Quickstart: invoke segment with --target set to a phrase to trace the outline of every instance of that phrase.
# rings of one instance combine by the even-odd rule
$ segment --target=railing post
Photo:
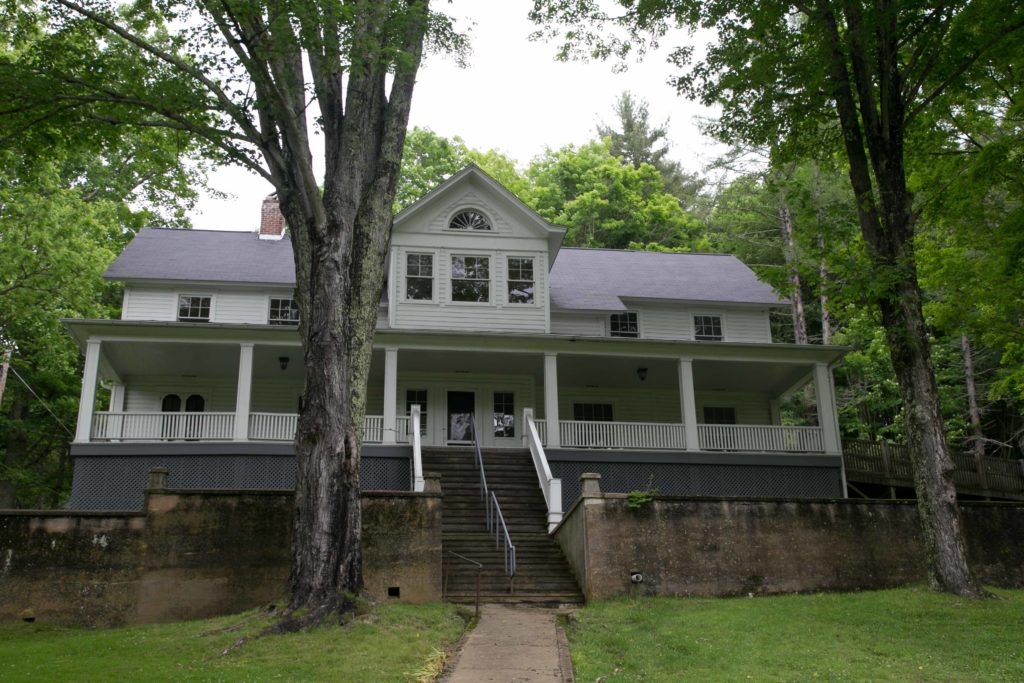
[[[233,441],[248,441],[250,405],[251,401],[252,375],[254,343],[240,343],[239,365],[237,382],[236,405],[234,418]]]
[[[533,422],[534,417],[533,408],[524,408],[521,428],[522,436],[522,444],[524,448],[529,448],[529,426],[531,422]]]
[[[421,493],[424,489],[424,479],[422,467],[422,460],[420,434],[420,429],[421,409],[418,404],[411,406],[412,455],[413,459],[413,490]],[[394,430],[390,433],[394,434]]]
[[[552,478],[549,483],[549,497],[548,522],[548,529],[549,533],[553,531],[563,519],[562,491],[561,478]]]

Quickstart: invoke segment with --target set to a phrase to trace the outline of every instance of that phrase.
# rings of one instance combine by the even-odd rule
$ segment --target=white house
[[[367,404],[363,474],[366,488],[408,488],[417,483],[411,414],[418,405],[419,441],[425,446],[467,443],[471,420],[485,448],[522,448],[532,440],[555,476],[565,480],[565,505],[576,498],[580,472],[602,472],[604,491],[655,487],[665,494],[842,497],[844,486],[831,369],[843,354],[843,348],[771,343],[769,309],[785,304],[736,257],[717,254],[674,254],[561,247],[564,230],[548,223],[477,167],[470,165],[395,218],[385,298],[381,301]],[[121,319],[65,321],[86,355],[82,397],[74,445],[73,508],[136,508],[150,467],[168,467],[172,486],[184,488],[281,488],[293,485],[292,445],[302,385],[302,356],[297,332],[292,249],[273,200],[267,200],[260,233],[149,229],[141,231],[104,276],[125,283]],[[812,382],[817,399],[817,425],[781,425],[779,401]],[[109,386],[110,404],[95,408],[99,386]]]

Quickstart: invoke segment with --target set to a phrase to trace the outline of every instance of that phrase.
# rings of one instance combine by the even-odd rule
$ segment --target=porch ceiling
[[[812,371],[812,366],[788,363],[717,361],[695,361],[693,365],[695,390],[700,391],[729,391],[766,393],[777,397],[807,379]]]
[[[107,341],[102,344],[101,351],[105,366],[120,378],[158,376],[237,378],[238,373],[240,348],[238,344],[198,344],[149,342]],[[302,356],[300,348],[257,345],[254,350],[253,376],[258,379],[285,379],[302,383]],[[281,356],[289,359],[287,369],[282,371],[279,364]]]

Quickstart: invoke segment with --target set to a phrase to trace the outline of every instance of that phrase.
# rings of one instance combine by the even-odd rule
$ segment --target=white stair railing
[[[424,491],[424,482],[422,462],[421,437],[420,431],[421,409],[419,405],[411,405],[410,426],[412,446],[413,482],[413,491],[418,492]]]
[[[547,517],[549,532],[553,531],[562,520],[563,516],[562,503],[561,480],[553,477],[544,451],[541,438],[538,432],[531,408],[525,408],[523,412],[523,427],[525,444],[529,448],[548,510]]]

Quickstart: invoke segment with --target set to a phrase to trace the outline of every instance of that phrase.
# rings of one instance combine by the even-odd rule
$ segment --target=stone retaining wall
[[[773,499],[706,499],[657,497],[634,510],[626,495],[601,493],[593,488],[567,514],[554,534],[574,570],[587,599],[633,594],[714,596],[792,592],[875,589],[926,581],[924,554],[915,501],[860,501],[846,500],[792,501]],[[971,565],[980,579],[988,585],[1024,587],[1024,504],[962,503],[962,511]],[[630,581],[633,573],[642,574],[642,583]]]
[[[286,596],[291,529],[292,495],[290,491],[209,491],[148,489],[142,513],[0,511],[0,621],[12,621],[29,616],[45,622],[91,626],[112,626],[194,619],[238,611],[281,600]],[[439,493],[372,492],[363,494],[364,577],[367,590],[382,600],[397,592],[397,599],[414,602],[441,600],[441,498]]]

